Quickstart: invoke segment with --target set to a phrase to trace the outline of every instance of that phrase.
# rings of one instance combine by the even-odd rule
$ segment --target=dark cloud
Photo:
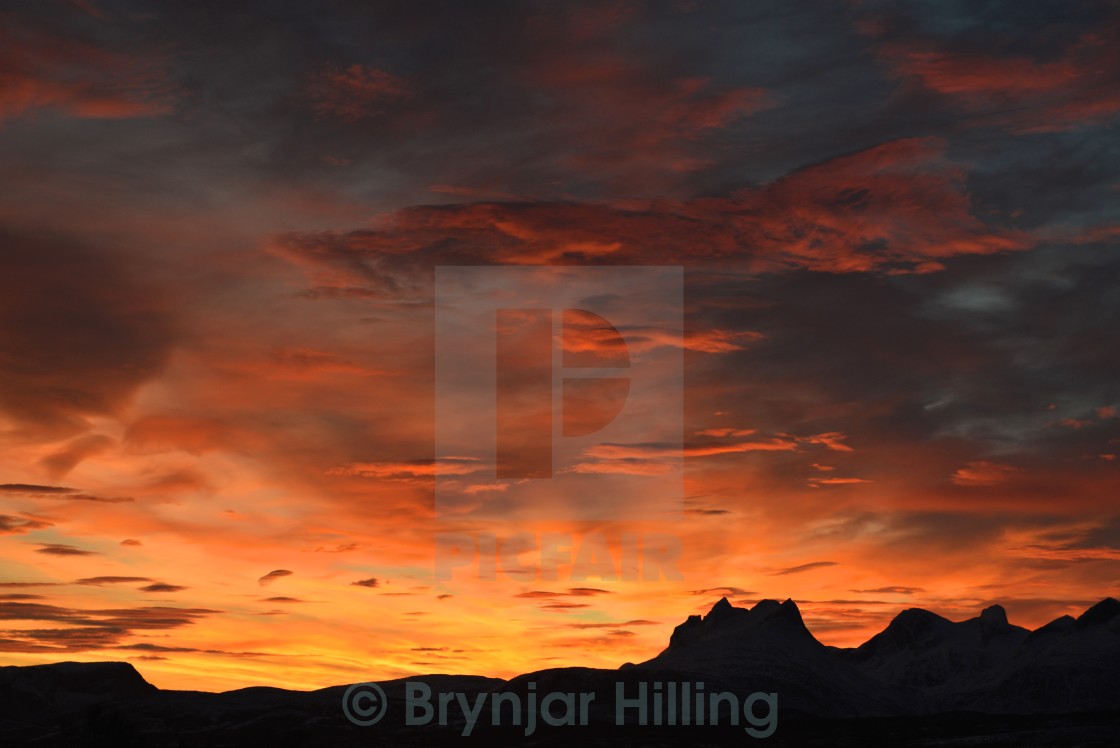
[[[97,555],[96,552],[85,550],[66,544],[43,544],[35,552],[44,554],[62,556],[82,556]]]
[[[100,496],[89,494],[73,493],[75,494],[53,495],[44,496],[43,498],[53,498],[76,501],[85,501],[97,503],[106,503],[110,504],[127,503],[131,503],[136,500],[131,497],[112,497]]]
[[[75,584],[93,586],[101,586],[107,584],[122,584],[131,583],[150,582],[151,580],[146,577],[124,576],[100,576],[75,580]]]
[[[383,114],[393,103],[409,96],[408,86],[403,80],[386,71],[355,64],[345,67],[328,67],[307,77],[307,94],[317,117],[336,117],[345,122],[356,122]]]
[[[697,590],[693,590],[690,594],[703,596],[718,595],[722,597],[735,596],[749,596],[757,593],[734,586],[724,586]]]
[[[144,642],[112,647],[117,650],[168,653],[193,653],[210,654],[237,657],[252,657],[275,656],[268,653],[254,652],[229,651],[213,649],[204,649],[189,647],[180,647],[160,645]],[[154,659],[167,659],[155,655]]]
[[[136,633],[178,629],[198,622],[221,611],[199,608],[148,607],[125,609],[77,609],[41,603],[0,601],[0,621],[32,621],[59,624],[65,628],[27,629],[23,628],[0,631],[0,650],[11,652],[75,652],[117,647]]]
[[[545,611],[560,612],[566,612],[572,610],[582,609],[592,607],[588,604],[580,603],[553,602],[541,605],[539,608]]]
[[[611,591],[597,588],[570,588],[564,592],[535,590],[520,593],[514,596],[520,598],[545,599],[571,597],[589,597],[603,595],[613,594]]]
[[[827,561],[813,562],[787,568],[772,572],[773,575],[784,575],[797,574],[816,569],[838,565],[837,562]]]
[[[595,623],[581,622],[572,622],[563,624],[565,627],[579,630],[604,628],[611,629],[634,626],[645,626],[658,625],[658,622],[642,619],[636,619],[627,621],[615,623],[599,622]]]
[[[103,497],[79,492],[79,489],[64,487],[35,485],[29,484],[2,484],[0,488],[0,492],[15,494],[30,498],[43,499],[51,499],[71,501],[86,501],[102,503],[127,503],[135,500],[129,497]],[[74,441],[83,441],[85,437]],[[95,435],[94,439],[101,439]]]
[[[1034,26],[1012,12],[1000,18],[999,26],[977,26],[947,39],[931,28],[923,31],[922,20],[901,7],[863,23],[861,28],[878,41],[878,53],[896,76],[939,96],[967,115],[961,121],[972,126],[1005,127],[1019,133],[1041,133],[1086,127],[1107,122],[1120,112],[1120,66],[1117,48],[1106,29],[1113,28],[1120,17],[1113,6],[1111,14],[1086,12],[1094,3],[1084,3],[1066,22],[1065,28],[1055,23]],[[1070,22],[1080,15],[1083,23],[1093,17],[1094,25],[1077,34]],[[965,24],[974,23],[987,14],[982,10],[962,15]]]
[[[173,89],[158,61],[153,58],[145,59],[99,45],[84,39],[59,34],[48,27],[5,12],[0,31],[4,52],[0,59],[0,73],[7,82],[0,99],[0,119],[32,115],[40,110],[48,109],[76,118],[111,119],[158,116],[170,112]]]
[[[6,515],[0,515],[0,535],[15,534],[25,534],[29,531],[51,527],[52,523],[46,521],[28,517],[17,517]]]
[[[161,371],[171,344],[171,328],[158,296],[148,287],[131,278],[112,255],[57,236],[0,230],[0,259],[6,271],[0,275],[0,316],[7,321],[0,329],[0,410],[32,432],[56,438],[86,431],[85,416],[116,415],[138,386]],[[47,458],[49,470],[60,476],[84,458],[108,446],[105,437],[90,436]]]
[[[827,276],[798,272],[741,280],[693,275],[698,326],[754,329],[763,335],[748,351],[730,353],[717,361],[695,363],[692,393],[700,424],[711,411],[728,410],[760,431],[788,431],[793,424],[821,431],[843,430],[855,451],[834,464],[830,473],[900,486],[910,495],[934,494],[965,504],[1022,500],[1044,503],[1046,493],[1074,496],[1082,508],[1104,507],[1117,478],[1104,459],[1120,423],[1095,416],[1095,408],[1120,400],[1116,379],[1108,375],[1120,362],[1114,347],[1105,345],[1101,321],[1120,313],[1120,295],[1102,279],[1112,273],[1115,258],[1067,246],[1047,246],[998,258],[957,258],[941,273],[874,279],[861,274]],[[775,454],[758,468],[786,489],[792,480],[807,481],[815,471],[793,454]],[[737,388],[720,387],[735,372]]]
[[[261,577],[258,581],[261,586],[267,585],[278,579],[291,575],[295,572],[289,570],[277,569],[279,570],[274,570]]]
[[[6,492],[24,494],[66,494],[75,492],[76,489],[65,487],[24,484],[0,484],[0,492]]]
[[[372,577],[351,582],[351,585],[372,588],[376,588],[380,586],[379,580]]]

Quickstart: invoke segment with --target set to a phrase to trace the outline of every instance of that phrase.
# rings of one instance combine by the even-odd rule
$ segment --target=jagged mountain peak
[[[1076,619],[1075,625],[1079,628],[1083,628],[1107,623],[1120,615],[1120,602],[1110,596],[1089,608]]]
[[[800,612],[795,602],[789,598],[782,602],[775,599],[762,599],[749,608],[735,607],[725,596],[718,600],[705,616],[689,616],[707,623],[719,623],[730,620],[749,621],[757,623],[775,616],[780,616],[790,620],[801,622]]]
[[[780,607],[781,603],[774,599],[762,599],[749,609],[752,614],[768,615],[774,612]]]
[[[749,609],[733,607],[727,598],[723,598],[713,606],[705,620],[717,621],[735,618],[742,621],[748,621],[754,624],[759,624],[772,619],[778,619],[804,626],[800,612],[795,602],[790,597],[782,602],[772,599],[762,599]]]
[[[788,613],[796,613],[800,619],[800,612],[795,602],[790,598],[785,599],[781,604],[780,608]]]
[[[703,620],[719,620],[721,617],[725,617],[732,614],[732,611],[735,609],[726,597],[722,597],[719,601],[714,604],[707,615]]]
[[[796,603],[788,598],[783,602],[771,599],[760,600],[750,609],[733,606],[725,596],[715,603],[706,615],[692,615],[675,628],[670,640],[670,650],[688,646],[701,640],[727,636],[750,638],[761,636],[787,636],[791,634],[815,640],[804,623]]]
[[[773,618],[778,618],[808,633],[808,629],[805,625],[799,609],[795,602],[790,598],[788,598],[779,605],[777,610],[772,615]]]

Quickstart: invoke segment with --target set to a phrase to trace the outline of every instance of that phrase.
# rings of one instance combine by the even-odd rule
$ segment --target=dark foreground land
[[[793,717],[781,722],[771,738],[750,738],[740,727],[620,727],[592,724],[585,727],[541,728],[528,738],[517,728],[479,728],[469,737],[462,736],[459,726],[412,728],[382,725],[366,728],[351,726],[337,713],[306,721],[301,715],[278,713],[243,714],[241,719],[227,722],[152,725],[150,711],[143,708],[138,716],[129,704],[106,704],[75,714],[61,715],[54,725],[3,734],[3,746],[118,748],[199,748],[204,747],[343,748],[362,746],[507,746],[546,747],[575,746],[608,748],[690,746],[852,747],[875,746],[919,747],[950,746],[955,748],[988,747],[1114,747],[1120,744],[1120,712],[1073,715],[1025,716],[953,715],[825,720]]]
[[[1004,746],[1031,747],[1120,746],[1120,602],[1109,597],[1076,618],[1064,616],[1032,632],[1009,623],[1002,609],[995,605],[976,618],[956,623],[919,608],[901,612],[887,628],[856,649],[829,648],[812,637],[793,602],[762,601],[749,610],[721,601],[705,616],[693,616],[676,628],[667,648],[651,660],[614,669],[556,668],[505,680],[478,676],[432,675],[382,682],[384,715],[377,724],[360,728],[347,719],[343,705],[358,686],[338,686],[307,692],[258,687],[220,693],[161,690],[150,684],[128,662],[62,663],[24,667],[0,667],[0,746],[161,748],[416,746],[606,746],[610,748],[674,746]],[[776,728],[769,737],[753,737],[744,726],[765,734],[770,709],[754,709],[755,725],[731,726],[726,712],[719,726],[615,726],[615,694],[637,695],[639,688],[702,682],[708,694],[725,691],[746,702],[749,694],[776,694]],[[406,681],[421,682],[434,693],[458,693],[467,704],[481,703],[481,718],[468,736],[463,711],[451,701],[445,725],[407,726]],[[541,722],[526,736],[533,699],[555,692],[598,695],[588,706],[587,723],[551,728]],[[491,705],[499,694],[524,706],[508,709],[500,727],[490,726]],[[511,725],[516,710],[523,726]]]

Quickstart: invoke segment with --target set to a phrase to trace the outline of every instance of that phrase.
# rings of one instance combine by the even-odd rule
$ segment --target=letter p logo
[[[442,518],[627,519],[662,519],[681,508],[683,391],[682,320],[683,286],[680,268],[496,267],[439,267],[436,282],[436,509]]]
[[[498,478],[553,478],[553,313],[547,309],[498,309],[497,314],[497,332],[496,473]],[[566,437],[586,436],[601,430],[617,417],[625,404],[630,385],[630,376],[573,376],[580,369],[616,369],[624,375],[631,364],[628,349],[623,336],[602,316],[586,310],[564,309],[561,318],[562,369],[561,386],[561,436]]]

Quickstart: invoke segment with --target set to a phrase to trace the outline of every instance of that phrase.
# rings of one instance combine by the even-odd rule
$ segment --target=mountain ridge
[[[420,675],[380,682],[390,702],[402,709],[406,681],[424,681],[435,691],[456,691],[475,697],[503,692],[526,694],[528,690],[612,693],[616,683],[654,681],[706,682],[710,691],[778,693],[784,719],[876,719],[970,713],[1027,718],[1032,715],[1103,713],[1120,709],[1120,602],[1108,596],[1076,617],[1062,616],[1032,631],[1010,623],[1003,606],[992,605],[973,618],[956,622],[918,607],[901,610],[884,629],[856,648],[827,647],[812,635],[793,600],[760,600],[749,608],[739,608],[723,597],[703,615],[691,615],[675,627],[664,650],[648,660],[611,669],[564,667],[522,674],[508,680],[468,675]],[[213,736],[270,726],[272,744],[281,744],[310,725],[333,736],[321,745],[349,745],[351,726],[339,717],[345,684],[303,692],[258,686],[217,693],[157,689],[127,662],[62,663],[0,667],[0,737],[12,744],[70,745],[76,741],[72,731],[96,715],[95,730],[115,725],[150,735],[196,735],[199,745],[213,745]],[[612,717],[602,704],[591,711],[593,719],[608,725]],[[180,738],[178,743],[155,741],[153,745],[192,745]],[[130,744],[119,736],[105,745]]]

